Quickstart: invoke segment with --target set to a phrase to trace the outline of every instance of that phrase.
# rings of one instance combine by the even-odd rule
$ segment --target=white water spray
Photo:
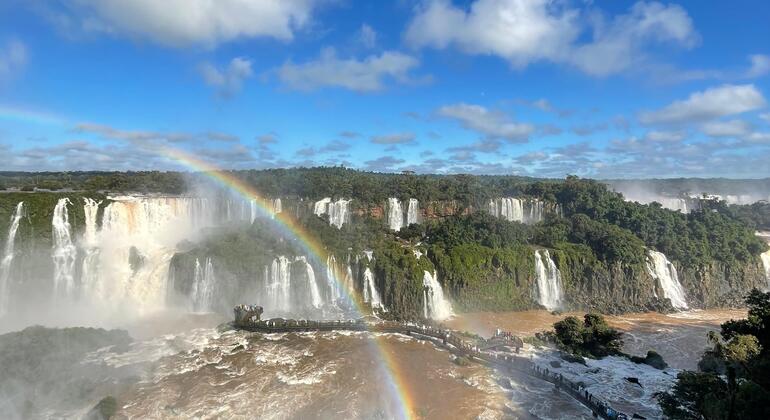
[[[406,224],[408,226],[412,224],[420,224],[420,214],[419,203],[417,199],[409,199],[407,211],[407,215]]]
[[[404,222],[404,218],[402,204],[398,198],[388,198],[388,214],[387,219],[389,228],[394,231],[399,231],[403,226]]]
[[[445,296],[441,285],[438,281],[437,273],[435,271],[431,274],[429,271],[424,271],[423,284],[423,307],[424,317],[436,320],[444,320],[452,316],[453,312],[451,304]]]
[[[670,299],[672,306],[677,309],[688,309],[684,290],[679,280],[675,266],[668,260],[664,254],[653,250],[649,250],[646,265],[649,275],[658,281],[660,287],[663,291],[664,297]]]
[[[77,249],[72,240],[71,232],[71,228],[67,206],[71,204],[69,198],[63,198],[58,200],[54,210],[52,221],[53,245],[52,257],[54,264],[54,293],[58,295],[70,296],[75,292],[74,267],[77,254]]]
[[[4,316],[8,311],[8,307],[10,296],[10,287],[9,283],[11,266],[15,255],[15,239],[23,213],[23,202],[19,202],[16,206],[13,216],[12,216],[2,259],[0,263],[0,317]]]
[[[306,271],[306,278],[311,297],[311,305],[317,309],[320,309],[323,305],[323,299],[321,295],[320,290],[316,281],[314,270],[311,264],[308,262],[306,257],[301,256],[296,258],[297,261],[301,261],[305,265]]]
[[[551,258],[548,250],[542,250],[542,256],[540,250],[535,250],[536,276],[536,280],[538,291],[538,302],[549,310],[555,310],[560,308],[563,300],[562,281],[560,272]]]
[[[364,302],[369,302],[372,308],[382,308],[382,303],[379,292],[377,290],[373,274],[367,266],[364,273],[364,282],[363,286],[364,298]]]
[[[201,266],[200,261],[196,258],[195,262],[194,279],[191,292],[191,299],[194,312],[209,312],[213,310],[213,301],[216,284],[214,269],[211,258],[206,258],[205,262],[205,266]]]

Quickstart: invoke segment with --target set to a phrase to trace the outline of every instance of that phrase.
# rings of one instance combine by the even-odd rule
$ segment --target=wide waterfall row
[[[653,250],[649,250],[646,265],[647,270],[651,277],[657,281],[660,288],[663,292],[664,298],[670,299],[672,306],[677,309],[688,309],[684,289],[679,281],[676,268],[666,257],[664,254]]]
[[[11,271],[11,267],[15,253],[15,240],[21,218],[23,217],[24,211],[23,202],[19,202],[15,208],[11,221],[0,265],[0,317],[4,316],[8,310],[8,305],[10,296],[9,283]]]
[[[551,257],[548,250],[543,250],[541,255],[541,250],[535,250],[536,281],[538,292],[538,302],[543,306],[549,310],[554,310],[558,309],[562,306],[563,298],[562,281],[561,274]]]
[[[444,320],[454,315],[451,304],[445,296],[441,285],[438,281],[438,276],[436,272],[431,273],[428,271],[424,271],[423,284],[423,317],[438,320]]]
[[[489,213],[496,217],[503,218],[509,221],[515,221],[528,224],[533,224],[544,220],[546,210],[546,206],[543,201],[536,199],[522,199],[509,197],[494,199],[489,201],[488,206]],[[556,212],[558,213],[558,207],[556,207]]]
[[[397,198],[389,198],[387,208],[387,219],[388,225],[391,230],[398,231],[402,228],[420,222],[420,212],[418,199],[409,199],[407,204],[406,213],[404,210],[404,204]]]
[[[339,229],[344,224],[350,222],[349,204],[351,200],[339,199],[335,201],[328,197],[314,203],[314,214],[320,217],[326,214],[328,217],[329,223]]]

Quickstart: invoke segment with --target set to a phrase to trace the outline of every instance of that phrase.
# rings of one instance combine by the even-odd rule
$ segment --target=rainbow
[[[263,197],[258,191],[228,171],[223,170],[188,153],[177,149],[165,148],[161,150],[164,156],[194,171],[203,174],[223,187],[257,203],[261,211],[266,214],[272,215],[272,208],[268,206],[267,202],[259,199]],[[406,378],[393,357],[387,343],[380,337],[374,335],[373,348],[375,355],[380,363],[380,368],[386,379],[388,391],[394,398],[396,413],[389,413],[396,418],[403,419],[410,419],[414,417],[414,402]],[[287,212],[275,214],[273,218],[269,218],[281,232],[289,237],[295,238],[311,260],[322,266],[326,265],[324,257],[326,252],[321,242]],[[339,273],[334,273],[334,279],[347,300],[351,303],[359,315],[366,313],[359,300],[350,295],[347,288],[340,281]]]
[[[0,119],[12,120],[17,121],[41,125],[53,125],[62,124],[66,122],[64,119],[56,115],[48,113],[25,108],[5,105],[0,104]]]

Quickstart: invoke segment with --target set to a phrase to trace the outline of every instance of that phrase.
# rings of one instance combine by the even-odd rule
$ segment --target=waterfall
[[[100,251],[98,247],[97,236],[97,217],[99,207],[103,201],[97,201],[90,198],[84,198],[84,204],[83,208],[85,217],[85,229],[83,239],[83,247],[85,251],[85,255],[82,262],[81,273],[81,285],[85,288],[95,289],[98,288],[98,264]]]
[[[407,211],[407,216],[406,225],[408,226],[412,224],[416,224],[420,223],[419,202],[415,199],[409,199]]]
[[[8,232],[7,238],[2,259],[0,263],[0,317],[4,316],[7,312],[10,298],[10,286],[9,284],[11,265],[14,258],[15,250],[15,240],[21,218],[23,217],[23,202],[19,202],[16,206]]]
[[[378,291],[377,290],[373,274],[367,266],[364,273],[364,282],[363,286],[364,298],[364,302],[369,302],[372,308],[382,308],[382,302]]]
[[[652,278],[658,281],[660,287],[663,291],[664,297],[670,299],[672,306],[677,309],[687,309],[688,305],[686,301],[684,290],[678,279],[677,271],[674,265],[668,260],[664,254],[653,250],[649,250],[646,265],[648,272]]]
[[[86,252],[81,280],[84,296],[95,302],[102,302],[109,305],[124,304],[139,311],[159,309],[165,306],[168,293],[168,278],[171,259],[176,251],[176,246],[181,240],[193,238],[201,228],[226,221],[227,213],[224,205],[212,206],[209,200],[202,198],[174,197],[117,196],[104,208],[100,231],[89,219],[89,212],[95,212],[97,206],[87,203],[85,244],[87,248],[99,248],[92,253]],[[95,231],[92,247],[89,243],[91,230]],[[245,212],[238,207],[237,216]]]
[[[344,223],[348,221],[349,215],[348,207],[350,202],[350,200],[339,199],[329,205],[329,216],[330,224],[340,229]]]
[[[768,288],[770,288],[770,251],[766,251],[766,252],[760,255],[761,259],[765,272],[765,276],[768,283]]]
[[[555,310],[561,307],[563,297],[561,273],[560,272],[551,258],[548,250],[542,250],[542,256],[540,250],[535,250],[536,276],[536,280],[538,291],[538,302],[543,306],[549,310]],[[542,262],[545,257],[546,263]]]
[[[306,257],[302,256],[296,258],[296,261],[299,261],[305,264],[306,270],[306,274],[308,285],[310,292],[311,302],[312,306],[318,309],[323,306],[323,302],[318,285],[316,281],[314,270],[311,264],[307,261]]]
[[[328,214],[330,224],[338,228],[341,228],[343,224],[349,221],[349,204],[351,200],[339,199],[337,201],[333,201],[328,197],[327,197],[314,203],[314,214],[319,217],[325,214]]]
[[[330,301],[335,305],[340,298],[342,296],[337,278],[337,264],[335,256],[330,254],[327,258],[326,264],[327,276],[327,285],[329,289],[329,293]]]
[[[367,258],[370,263],[373,259],[373,251],[371,250],[364,250],[363,252]]]
[[[200,261],[196,258],[195,262],[194,279],[191,292],[191,299],[194,312],[208,312],[213,310],[213,298],[216,285],[216,280],[212,263],[211,258],[206,258],[205,267],[201,266]]]
[[[489,213],[496,217],[503,218],[509,221],[516,221],[521,223],[530,224],[538,223],[544,219],[545,213],[545,203],[537,199],[523,199],[509,197],[490,200],[488,205]]]
[[[290,262],[288,258],[283,256],[274,259],[270,268],[265,267],[265,285],[267,289],[267,295],[268,299],[265,305],[265,310],[275,310],[287,312],[291,311],[291,277]]]
[[[453,315],[451,304],[445,297],[441,286],[438,280],[436,271],[432,273],[424,271],[423,283],[424,313],[424,317],[436,320],[443,320],[448,318]]]
[[[387,218],[389,227],[391,230],[398,231],[402,228],[404,221],[403,209],[400,201],[396,198],[388,198],[388,216]]]
[[[273,214],[277,214],[282,212],[282,203],[281,198],[276,198],[272,200],[273,210]]]
[[[75,286],[74,277],[74,267],[77,254],[77,249],[72,240],[71,233],[71,229],[67,205],[72,204],[68,198],[62,198],[56,203],[52,220],[53,248],[52,256],[54,264],[54,293],[58,295],[64,295],[68,296],[73,294]]]

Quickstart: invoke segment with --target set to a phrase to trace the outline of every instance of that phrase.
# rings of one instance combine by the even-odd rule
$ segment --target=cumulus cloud
[[[751,78],[760,77],[770,73],[770,56],[758,54],[754,54],[749,56],[750,61],[751,65],[749,69],[746,73],[746,77]]]
[[[534,125],[523,123],[518,123],[513,121],[503,113],[497,111],[489,110],[483,106],[463,103],[443,106],[436,111],[437,115],[457,121],[465,128],[469,130],[475,131],[490,139],[503,139],[512,142],[526,142],[535,129]]]
[[[293,39],[295,31],[307,25],[315,8],[320,1],[312,0],[151,0],[64,0],[59,9],[52,7],[47,12],[54,22],[82,30],[101,32],[148,40],[164,45],[178,47],[197,45],[212,47],[225,42],[241,38],[268,37],[287,41]]]
[[[655,130],[647,132],[644,136],[644,140],[652,142],[678,142],[684,140],[686,137],[686,133],[681,131],[664,131]]]
[[[369,48],[374,48],[377,42],[377,33],[370,25],[366,24],[362,24],[361,28],[360,28],[358,37],[359,41],[364,47]]]
[[[767,104],[762,94],[753,84],[741,85],[726,85],[710,88],[703,91],[692,93],[687,99],[676,101],[657,111],[648,111],[640,114],[639,119],[643,124],[674,124],[704,121],[726,116],[738,114],[762,108]]]
[[[397,166],[401,165],[406,162],[403,159],[395,158],[391,156],[385,156],[375,159],[364,162],[364,169],[371,171],[380,172],[391,172],[395,171]]]
[[[644,58],[645,45],[655,42],[665,42],[685,47],[694,46],[698,38],[689,15],[681,6],[641,2],[634,4],[628,13],[608,20],[598,11],[583,19],[584,12],[561,3],[544,0],[475,0],[468,10],[454,5],[448,0],[428,0],[417,7],[415,14],[405,33],[405,40],[415,48],[428,47],[442,49],[454,46],[469,54],[498,56],[508,61],[513,67],[520,68],[541,60],[572,65],[590,75],[603,76],[627,70],[636,62]],[[591,36],[587,35],[583,20],[591,23]]]
[[[706,123],[701,127],[703,133],[712,137],[739,137],[744,136],[751,132],[752,128],[748,122],[741,120],[730,120],[726,121],[714,121]]]
[[[0,47],[0,82],[9,79],[17,74],[26,64],[28,55],[26,46],[21,41],[15,40],[10,40]]]
[[[396,51],[387,51],[377,55],[371,55],[362,60],[354,58],[343,59],[338,57],[334,48],[324,48],[318,59],[299,64],[287,62],[277,70],[278,77],[285,84],[294,90],[311,91],[326,87],[338,87],[360,92],[369,92],[383,90],[386,80],[393,80],[397,82],[405,83],[410,81],[409,72],[419,65],[418,59]]]
[[[244,81],[253,75],[251,60],[241,57],[237,57],[232,59],[228,65],[221,69],[210,63],[203,63],[200,67],[200,72],[206,84],[216,88],[219,95],[224,97],[228,97],[237,93],[241,90]]]
[[[383,135],[371,136],[371,142],[376,144],[395,145],[411,144],[414,143],[416,136],[412,133],[405,132],[401,133],[396,133]]]

